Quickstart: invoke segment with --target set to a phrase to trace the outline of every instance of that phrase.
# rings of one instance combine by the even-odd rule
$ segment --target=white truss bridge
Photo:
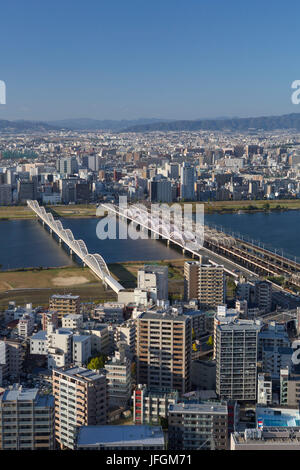
[[[71,255],[74,253],[82,260],[83,264],[89,267],[95,275],[103,281],[103,283],[113,289],[117,293],[125,288],[115,280],[112,276],[103,257],[99,254],[93,254],[89,253],[85,243],[83,240],[76,240],[71,230],[64,228],[60,220],[55,220],[51,213],[46,212],[45,208],[40,206],[36,200],[27,200],[28,207],[37,215],[44,225],[45,223],[49,228],[51,233],[55,233],[57,236],[60,243],[63,242],[68,246]]]

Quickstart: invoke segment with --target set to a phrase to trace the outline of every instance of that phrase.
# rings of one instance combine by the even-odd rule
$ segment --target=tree
[[[193,343],[192,347],[193,351],[197,352],[197,348],[196,343]]]
[[[102,354],[93,358],[91,358],[87,366],[88,369],[94,370],[98,370],[104,368],[105,364],[107,360],[107,356],[106,356]]]
[[[196,335],[193,327],[192,330],[192,340],[194,341],[196,339]]]
[[[208,340],[206,344],[210,346],[214,345],[213,344],[213,341],[212,336],[209,336]]]

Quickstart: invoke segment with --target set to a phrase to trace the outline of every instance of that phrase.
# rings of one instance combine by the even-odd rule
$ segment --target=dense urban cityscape
[[[1,4],[0,137],[0,448],[8,458],[36,458],[40,467],[43,458],[61,458],[54,465],[76,463],[91,466],[90,457],[97,458],[96,465],[123,465],[132,468],[166,465],[200,465],[201,456],[254,458],[257,466],[257,451],[300,451],[300,111],[300,84],[297,60],[299,2],[218,0],[209,3],[204,0],[126,0],[59,0],[13,0]]]
[[[30,206],[32,201],[55,221],[77,217],[83,222],[96,216],[97,208],[118,202],[119,196],[126,196],[129,207],[140,201],[149,206],[153,203],[175,203],[204,204],[205,215],[215,211],[237,213],[280,213],[297,208],[300,201],[300,170],[299,135],[296,131],[238,133],[234,132],[192,132],[122,133],[60,130],[56,131],[18,134],[6,132],[1,134],[0,201],[1,224],[32,217],[34,225],[42,223],[50,238],[57,239],[57,250],[66,250],[78,267],[77,277],[67,266],[56,269],[51,294],[47,284],[40,287],[37,299],[34,284],[22,291],[22,277],[51,273],[51,266],[5,269],[0,273],[1,329],[0,351],[1,391],[0,403],[1,425],[0,449],[86,449],[221,450],[299,448],[297,435],[300,431],[299,401],[300,371],[295,360],[295,345],[300,329],[299,267],[296,260],[234,237],[205,225],[204,244],[197,257],[178,247],[176,260],[155,260],[133,264],[129,283],[127,263],[119,263],[119,273],[104,262],[108,274],[103,277],[90,271],[96,285],[88,301],[71,289],[85,291],[87,256],[80,258],[71,244],[65,243]],[[55,279],[61,280],[60,289],[55,290]],[[155,244],[165,244],[162,236]]]

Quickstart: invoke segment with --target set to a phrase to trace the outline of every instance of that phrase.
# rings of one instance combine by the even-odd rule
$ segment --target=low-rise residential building
[[[60,321],[65,315],[72,314],[80,314],[80,297],[77,295],[67,294],[63,295],[55,294],[50,297],[49,304],[49,309],[57,311],[57,316]]]
[[[177,390],[153,388],[147,388],[147,386],[139,384],[135,389],[133,395],[133,419],[136,424],[158,424],[161,418],[167,419],[168,415],[168,411],[169,405],[173,405],[178,402],[179,394]]]
[[[105,302],[107,303],[99,304],[94,308],[93,318],[100,321],[104,323],[116,323],[121,324],[124,320],[124,309],[125,305],[122,303]]]
[[[72,329],[80,329],[83,325],[83,316],[80,314],[66,314],[62,319],[62,326],[63,328]]]
[[[168,432],[169,450],[226,450],[228,447],[228,410],[227,405],[219,402],[196,403],[198,404],[188,403],[180,403],[169,406],[169,419]]]

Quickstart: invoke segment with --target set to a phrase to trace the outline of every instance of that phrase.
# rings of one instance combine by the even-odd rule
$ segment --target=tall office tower
[[[238,400],[245,400],[252,401],[256,400],[257,384],[257,358],[258,336],[261,326],[259,322],[248,320],[236,320],[230,323],[218,325],[216,329],[216,391],[220,398]]]
[[[166,179],[161,179],[157,180],[154,180],[150,181],[150,198],[151,202],[163,203],[167,203],[172,202],[172,186],[171,181],[170,181]]]
[[[50,297],[49,304],[49,309],[57,311],[57,316],[60,321],[63,316],[70,314],[80,314],[80,297],[75,295],[68,294],[64,295],[59,295],[55,294]]]
[[[93,171],[99,171],[99,159],[98,155],[91,155],[89,156],[88,157],[88,168]]]
[[[226,404],[216,402],[198,403],[197,404],[189,403],[180,403],[169,406],[169,420],[168,430],[169,450],[228,450],[228,409]]]
[[[137,383],[153,387],[176,389],[182,394],[188,392],[191,386],[191,365],[192,331],[191,320],[188,316],[154,313],[146,312],[137,318],[137,342],[136,346],[137,366]]]
[[[199,299],[200,308],[213,308],[225,302],[225,282],[224,267],[221,265],[216,265],[202,264],[199,262],[188,262],[190,261],[184,263],[184,294],[186,300],[195,299]]]
[[[272,285],[270,282],[266,281],[257,281],[254,288],[255,290],[255,302],[259,308],[260,309],[264,311],[265,313],[269,313],[271,311],[272,305]]]
[[[53,370],[52,381],[53,393],[55,401],[55,435],[56,439],[62,448],[67,448],[74,449],[76,434],[76,430],[78,426],[106,424],[107,418],[107,399],[106,380],[105,375],[101,375],[85,368],[79,367],[62,370]]]
[[[65,179],[59,180],[59,186],[61,197],[62,202],[66,204],[70,203],[71,202],[76,202],[76,188],[77,178],[75,179]]]
[[[8,184],[0,184],[0,206],[5,205],[10,205],[12,202],[12,186]],[[2,174],[3,176],[5,175],[3,174]]]
[[[195,170],[193,166],[192,167],[190,163],[185,162],[181,165],[180,174],[180,191],[181,199],[188,200],[194,200],[195,196]]]
[[[137,282],[137,287],[140,289],[156,289],[157,300],[168,300],[168,266],[152,265],[145,265],[144,268],[138,271]]]
[[[15,384],[4,391],[0,398],[0,450],[52,450],[55,448],[54,430],[54,400],[52,395],[40,395],[38,389],[24,389],[19,384]]]
[[[78,171],[78,163],[76,157],[68,157],[64,158],[61,158],[57,160],[57,169],[59,173],[65,176],[72,175]]]
[[[18,201],[23,203],[27,201],[28,200],[33,200],[37,199],[37,187],[36,180],[31,181],[27,180],[19,180],[17,185],[18,197]]]

